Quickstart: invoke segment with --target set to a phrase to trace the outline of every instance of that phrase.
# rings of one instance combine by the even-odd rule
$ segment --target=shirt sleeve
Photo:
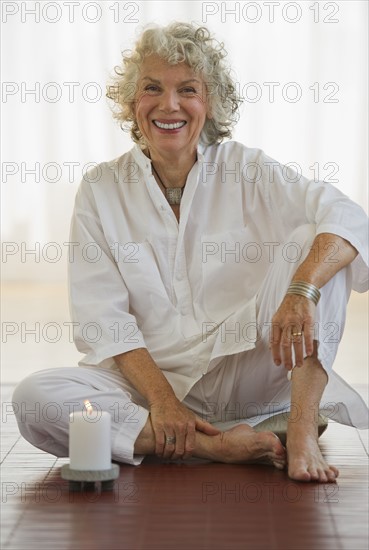
[[[70,255],[68,269],[69,303],[74,329],[74,342],[79,351],[86,354],[80,364],[97,365],[114,356],[134,349],[146,347],[143,336],[137,325],[135,316],[130,313],[129,294],[114,257],[114,250],[110,248],[102,227],[91,186],[83,180],[77,193],[71,224],[70,237]]]
[[[355,247],[359,254],[352,263],[353,281],[353,289],[362,292],[368,290],[369,284],[368,217],[362,208],[334,186],[326,182],[310,180],[295,171],[292,167],[280,164],[261,152],[259,163],[262,167],[265,195],[274,220],[277,225],[281,223],[289,228],[293,228],[303,223],[316,224],[316,233],[330,233],[335,234],[347,240]]]

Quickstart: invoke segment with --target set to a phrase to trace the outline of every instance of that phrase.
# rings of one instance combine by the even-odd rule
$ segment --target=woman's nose
[[[161,97],[160,108],[162,111],[169,112],[177,111],[179,108],[179,99],[176,92],[172,91],[167,91],[163,93]]]

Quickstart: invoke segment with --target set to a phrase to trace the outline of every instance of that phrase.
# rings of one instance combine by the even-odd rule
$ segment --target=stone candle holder
[[[113,490],[114,484],[114,480],[118,478],[119,474],[119,466],[115,464],[112,464],[110,469],[106,470],[78,470],[70,468],[70,464],[64,464],[61,469],[61,477],[64,479],[69,481],[69,491],[78,492],[82,491],[82,488],[89,490],[94,491],[96,482],[101,482],[101,490],[104,491]]]

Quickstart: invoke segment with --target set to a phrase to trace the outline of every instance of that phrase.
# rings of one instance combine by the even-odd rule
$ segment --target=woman
[[[14,404],[21,433],[35,445],[58,456],[68,455],[68,412],[82,408],[85,398],[112,414],[112,451],[114,460],[138,465],[149,453],[173,459],[194,456],[222,462],[267,462],[278,468],[288,467],[288,474],[294,480],[334,482],[339,470],[325,462],[318,445],[319,411],[336,421],[360,427],[367,427],[367,409],[359,396],[331,370],[345,321],[346,304],[352,287],[363,292],[367,287],[366,217],[362,209],[329,184],[309,181],[257,151],[232,141],[224,142],[237,119],[239,100],[224,60],[225,52],[206,29],[176,22],[168,27],[146,29],[130,54],[126,54],[109,95],[116,100],[118,120],[130,127],[134,148],[85,177],[77,194],[71,229],[74,257],[70,264],[70,299],[78,349],[86,354],[79,368],[51,369],[31,375],[15,388]],[[60,405],[61,415],[56,423],[42,417],[39,423],[21,413],[30,403],[51,401]],[[274,432],[284,411],[288,413],[286,448]]]

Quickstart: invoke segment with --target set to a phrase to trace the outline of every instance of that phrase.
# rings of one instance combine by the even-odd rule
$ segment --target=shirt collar
[[[151,160],[143,152],[139,144],[135,144],[132,150],[132,153],[136,161],[143,171],[151,172]],[[197,159],[199,163],[202,163],[204,159],[203,153],[205,148],[204,144],[199,143],[197,147]]]

